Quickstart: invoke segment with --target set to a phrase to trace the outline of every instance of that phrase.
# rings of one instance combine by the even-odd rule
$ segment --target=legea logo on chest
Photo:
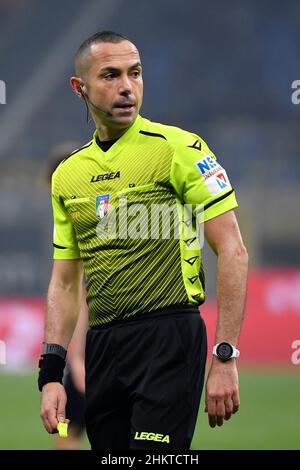
[[[90,182],[93,183],[106,180],[113,180],[117,178],[120,178],[120,171],[116,171],[118,172],[113,172],[109,173],[101,174],[93,176],[92,177]]]

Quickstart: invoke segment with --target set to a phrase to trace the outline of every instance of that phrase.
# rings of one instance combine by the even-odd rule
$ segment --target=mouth
[[[135,105],[133,103],[129,102],[125,103],[116,103],[113,107],[116,109],[121,110],[125,112],[130,112],[134,110]]]

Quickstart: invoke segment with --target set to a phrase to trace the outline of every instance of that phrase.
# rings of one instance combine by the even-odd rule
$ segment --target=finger
[[[53,429],[53,428],[50,422],[46,417],[43,421],[44,426],[47,431],[49,434],[53,434],[58,432],[57,429]]]
[[[40,415],[44,426],[48,433],[52,433],[55,428],[56,430],[56,422],[57,424],[56,415],[56,409],[53,407],[43,407]]]
[[[218,426],[222,426],[223,425],[223,421],[225,416],[225,408],[224,399],[222,398],[217,401],[216,409],[217,419],[217,424]]]
[[[229,398],[225,400],[225,415],[224,419],[227,420],[229,420],[230,419],[233,412],[233,402],[231,398]]]
[[[56,408],[52,407],[54,408],[49,409],[46,415],[46,417],[51,427],[51,431],[50,431],[52,434],[54,430],[55,432],[58,423],[57,419]]]
[[[219,427],[223,426],[224,417],[223,416],[221,417],[222,416],[217,416],[217,424]]]
[[[239,390],[237,389],[233,392],[232,396],[233,408],[233,413],[236,413],[239,409],[240,403]]]
[[[217,423],[216,418],[216,401],[213,399],[208,399],[206,404],[206,408],[208,415],[209,425],[214,428],[215,427]]]
[[[60,395],[58,399],[58,403],[56,417],[57,415],[57,420],[61,422],[65,422],[65,409],[67,400],[66,399],[65,395]]]
[[[43,424],[48,433],[51,433],[52,428],[51,427],[50,423],[47,418],[42,418]]]
[[[50,433],[50,434],[54,434],[58,433],[58,432],[57,428],[53,429],[52,429]]]
[[[216,416],[214,415],[208,415],[208,418],[210,427],[214,428],[216,426],[217,422]]]

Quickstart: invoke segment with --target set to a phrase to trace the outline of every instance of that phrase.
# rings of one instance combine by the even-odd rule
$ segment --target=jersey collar
[[[135,121],[125,133],[105,152],[101,149],[97,143],[97,128],[93,135],[93,143],[94,149],[101,153],[102,157],[110,158],[117,154],[132,138],[142,127],[143,119],[139,114]]]

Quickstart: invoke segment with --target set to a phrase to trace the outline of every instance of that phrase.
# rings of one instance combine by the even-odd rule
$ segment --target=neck
[[[114,128],[109,128],[105,126],[97,124],[97,131],[100,141],[105,141],[118,139],[120,137],[128,130],[131,125],[125,128],[120,129]]]

